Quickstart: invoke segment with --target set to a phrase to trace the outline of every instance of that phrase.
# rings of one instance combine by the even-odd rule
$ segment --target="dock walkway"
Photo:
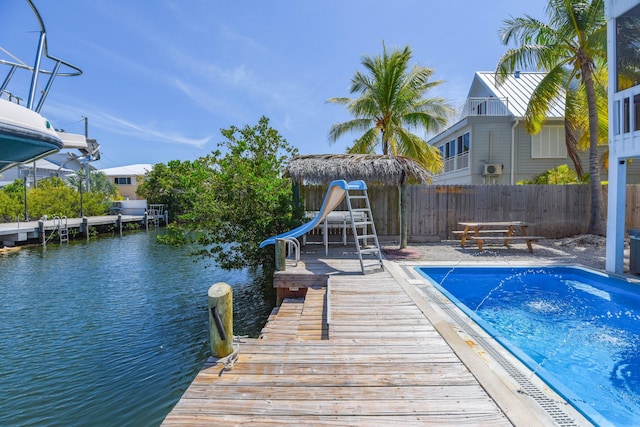
[[[401,425],[554,425],[553,420],[518,390],[495,378],[489,386],[480,383],[434,326],[406,286],[388,271],[365,275],[360,274],[357,259],[339,257],[305,261],[301,267],[318,274],[328,272],[330,279],[329,287],[310,287],[305,299],[285,298],[281,306],[275,309],[258,339],[243,339],[233,369],[226,371],[211,357],[163,423],[164,426],[183,425]],[[458,347],[470,347],[469,343],[458,339]],[[385,266],[400,270],[393,262],[385,261]]]
[[[57,230],[59,226],[59,221],[55,219],[42,220],[6,223],[0,223],[0,240],[5,245],[12,246],[21,242],[35,239],[42,240],[42,234]],[[103,216],[93,216],[81,218],[63,218],[62,221],[66,224],[69,229],[76,229],[80,232],[85,232],[85,227],[104,225],[113,225],[118,227],[126,223],[143,223],[150,218],[145,215],[105,215]]]

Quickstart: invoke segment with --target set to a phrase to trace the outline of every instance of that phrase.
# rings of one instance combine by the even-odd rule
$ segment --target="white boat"
[[[8,169],[18,164],[35,160],[58,151],[64,146],[62,141],[47,119],[35,112],[24,107],[0,98],[0,171]]]
[[[10,67],[6,76],[0,87],[0,172],[21,163],[30,162],[58,151],[64,147],[64,142],[47,119],[39,114],[56,76],[76,76],[83,73],[79,68],[48,53],[45,26],[39,13],[31,0],[26,0],[39,22],[41,29],[36,58],[34,66],[30,66],[9,53],[10,59],[0,59],[0,64]],[[31,74],[31,82],[28,92],[27,104],[23,106],[19,102],[20,98],[15,94],[7,90],[12,78],[17,70],[25,70]],[[38,88],[38,80],[41,75],[48,76],[45,87],[36,103],[36,94],[41,92]],[[52,63],[52,70],[42,68],[44,59]],[[8,52],[5,48],[1,50]]]

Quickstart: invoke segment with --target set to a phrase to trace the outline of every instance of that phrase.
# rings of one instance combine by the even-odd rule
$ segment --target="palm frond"
[[[538,134],[546,121],[547,114],[554,105],[557,99],[564,94],[564,90],[566,78],[566,71],[561,67],[556,67],[544,76],[537,86],[533,91],[525,113],[525,125],[528,132],[532,134]]]
[[[369,119],[355,119],[350,121],[336,124],[332,126],[329,132],[329,139],[333,142],[337,141],[340,137],[347,133],[354,131],[365,131],[369,129],[372,125],[372,121]]]

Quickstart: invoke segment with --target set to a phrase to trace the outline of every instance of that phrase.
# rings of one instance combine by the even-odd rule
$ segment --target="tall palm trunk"
[[[400,246],[399,244],[400,249],[406,248],[408,244],[407,240],[408,232],[407,209],[407,194],[408,190],[406,182],[402,182],[400,185]]]
[[[585,85],[588,107],[588,116],[590,139],[589,162],[590,183],[591,215],[587,233],[601,236],[605,236],[604,206],[600,173],[598,162],[598,152],[599,128],[595,89],[590,62],[585,61],[581,61],[581,67],[582,79]]]
[[[399,248],[402,249],[406,248],[408,244],[408,232],[407,209],[407,190],[408,192],[406,181],[404,175],[401,180],[400,187],[400,216],[399,220],[400,224],[400,237]],[[382,135],[382,139],[383,155],[389,155],[389,144],[387,139],[385,136],[385,132],[383,129]],[[395,152],[390,154],[395,155]]]

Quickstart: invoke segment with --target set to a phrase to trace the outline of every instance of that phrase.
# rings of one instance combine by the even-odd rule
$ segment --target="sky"
[[[433,68],[433,79],[444,81],[427,95],[442,97],[459,108],[464,102],[476,71],[491,71],[507,48],[498,35],[505,19],[527,15],[545,19],[545,0],[238,0],[33,0],[46,26],[49,53],[82,68],[83,74],[77,77],[57,77],[41,112],[57,129],[84,134],[86,116],[89,136],[100,142],[102,157],[92,165],[101,169],[141,163],[166,163],[171,160],[192,160],[211,153],[223,139],[220,129],[256,125],[261,116],[302,154],[343,153],[358,135],[350,134],[331,144],[327,136],[331,125],[352,119],[343,106],[326,102],[333,97],[354,97],[348,90],[355,71],[363,71],[362,57],[382,54],[383,42],[389,49],[409,47],[413,50],[412,64]],[[26,0],[1,0],[0,58],[7,59],[7,51],[32,66],[35,56],[40,27]],[[25,72],[13,78],[8,90],[26,99],[29,82]],[[0,65],[0,82],[4,79],[8,67]],[[44,89],[45,79],[40,78],[40,87]]]

